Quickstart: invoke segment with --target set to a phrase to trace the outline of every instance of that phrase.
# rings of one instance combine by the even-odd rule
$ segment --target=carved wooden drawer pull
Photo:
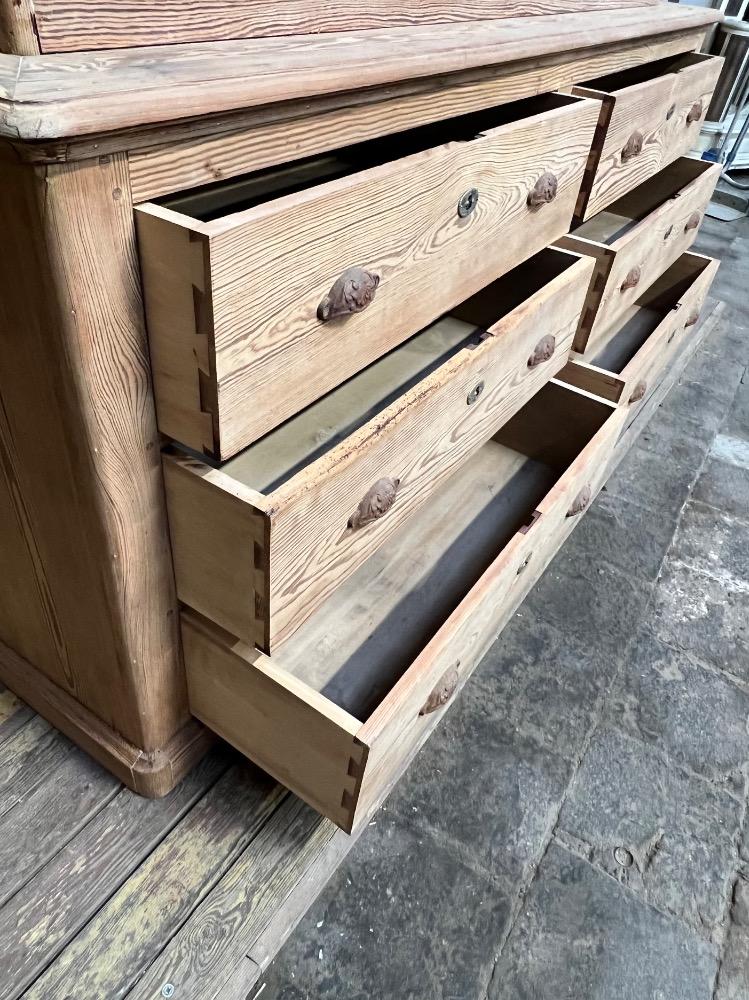
[[[354,530],[361,528],[385,515],[392,507],[395,502],[400,483],[400,479],[382,478],[373,485],[360,502],[356,512],[349,518],[348,527]]]
[[[420,717],[433,713],[448,703],[454,694],[459,681],[459,675],[457,666],[449,669],[440,680],[438,684],[429,696],[419,713]]]
[[[621,293],[636,287],[640,282],[642,274],[640,266],[634,266],[627,274],[620,287]]]
[[[699,226],[701,221],[701,216],[699,212],[695,211],[689,217],[685,225],[685,232],[688,232],[692,230],[696,230]]]
[[[687,125],[690,125],[701,120],[703,112],[703,103],[701,100],[694,103],[687,115],[686,120]]]
[[[352,267],[344,271],[334,284],[328,294],[319,305],[317,312],[318,317],[323,323],[338,317],[363,311],[369,306],[373,299],[380,280],[379,276],[359,267]]]
[[[533,368],[543,363],[551,358],[555,352],[556,345],[556,341],[553,335],[548,334],[541,338],[528,359],[527,366]]]
[[[553,173],[544,172],[529,193],[527,199],[528,206],[533,209],[538,209],[544,205],[552,202],[556,197],[558,189],[558,179]]]
[[[625,163],[640,155],[642,151],[644,142],[644,138],[641,132],[635,130],[627,141],[621,152],[621,161]]]
[[[629,399],[629,403],[632,404],[643,399],[647,390],[647,382],[644,380],[638,380]]]
[[[567,513],[566,517],[573,517],[583,512],[588,506],[592,497],[592,491],[590,485],[585,485],[573,502]]]
[[[685,327],[686,328],[696,325],[700,317],[700,312],[696,307],[690,313],[686,322]]]

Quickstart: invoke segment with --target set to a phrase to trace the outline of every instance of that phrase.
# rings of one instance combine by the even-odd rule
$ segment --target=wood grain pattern
[[[288,796],[268,824],[250,844],[234,865],[215,886],[128,996],[126,1000],[153,1000],[166,980],[175,985],[175,994],[188,1000],[217,1000],[221,997],[235,998],[253,995],[250,988],[261,966],[253,962],[254,968],[244,969],[249,949],[275,919],[280,925],[272,947],[293,928],[301,902],[295,902],[298,896],[308,894],[307,905],[319,889],[355,841],[322,819],[295,797]]]
[[[670,70],[667,63],[662,72],[644,81],[603,92],[585,87],[575,87],[572,91],[592,98],[597,92],[602,103],[602,141],[591,163],[576,212],[579,219],[588,219],[696,145],[696,139],[723,64],[722,57],[693,54],[674,61]],[[642,150],[639,155],[628,158],[622,154],[635,131],[642,135]],[[703,102],[704,110],[700,117],[687,121],[695,102]]]
[[[431,724],[420,711],[447,668],[458,671],[456,686],[463,683],[493,637],[527,591],[575,522],[566,513],[583,486],[596,495],[622,412],[609,403],[551,381],[499,433],[509,446],[488,445],[470,461],[465,475],[449,480],[434,501],[381,550],[271,659],[188,612],[183,613],[191,702],[195,684],[197,714],[253,759],[270,768],[301,796],[345,829],[360,821],[397,765],[400,741],[415,726]],[[348,773],[357,784],[342,797],[348,815],[341,821],[340,777],[328,792],[327,768],[311,766],[323,747],[338,760],[340,755],[329,718],[344,707],[363,721],[350,720],[349,737],[370,750]],[[539,470],[541,477],[515,492],[524,459],[514,448],[529,448],[556,464]],[[542,513],[529,530],[519,531],[531,503]],[[507,506],[488,515],[484,508],[491,497]],[[483,517],[484,533],[480,538],[472,524]],[[396,635],[387,625],[396,616],[400,625]],[[499,477],[491,487],[483,475]],[[523,573],[532,551],[533,568]],[[362,589],[370,596],[366,606],[361,600]],[[539,427],[545,446],[538,449]]]
[[[716,11],[685,6],[660,4],[641,8],[462,23],[253,40],[165,46],[74,56],[64,54],[25,58],[15,69],[16,82],[13,101],[0,101],[0,135],[33,142],[122,129],[339,92],[355,83],[357,89],[530,59],[535,62],[549,56],[678,32],[703,29],[721,18]]]
[[[624,320],[607,329],[591,343],[584,354],[575,355],[559,376],[560,380],[600,392],[631,409],[655,390],[672,360],[683,348],[691,333],[693,314],[699,314],[719,266],[719,262],[697,254],[685,253],[628,309]]]
[[[564,365],[580,317],[592,264],[568,254],[547,251],[456,310],[468,332],[479,326],[491,333],[480,343],[466,346],[318,459],[309,461],[289,480],[263,496],[246,489],[242,476],[263,464],[252,449],[217,472],[175,451],[164,457],[178,593],[182,600],[241,638],[272,652],[346,579],[380,546],[533,394]],[[382,476],[394,476],[400,480],[396,502],[386,516],[356,531],[348,527],[359,497]],[[535,367],[528,366],[541,329],[553,330],[556,346],[553,355]],[[257,550],[267,550],[268,569],[261,604],[257,605]],[[327,410],[337,414],[335,399],[351,390],[355,397],[363,396],[356,379],[332,395]],[[267,438],[272,452],[284,449],[280,432]],[[476,401],[467,406],[469,396],[479,382],[485,387]],[[349,407],[340,424],[345,428],[355,414]],[[299,419],[315,426],[309,411]],[[533,277],[525,298],[519,290]],[[388,399],[390,382],[379,390]],[[318,435],[311,433],[313,456]],[[327,428],[331,414],[320,418]]]
[[[137,870],[105,904],[23,996],[30,1000],[62,1000],[71,996],[124,996],[136,983],[140,970],[150,965],[210,888],[250,844],[285,794],[281,788],[248,766],[233,766],[190,811],[183,821],[168,834]]]
[[[42,48],[45,53],[212,41],[230,39],[388,28],[403,25],[419,25],[554,14],[615,8],[649,6],[659,0],[461,0],[457,3],[447,0],[322,0],[202,0],[198,3],[181,0],[120,0],[116,3],[103,3],[99,0],[35,0],[34,7]]]
[[[559,103],[547,112],[539,112],[486,130],[470,141],[453,141],[204,223],[156,206],[141,206],[136,214],[150,223],[146,229],[138,221],[150,340],[177,337],[163,313],[151,309],[152,272],[160,268],[160,246],[149,241],[155,218],[207,239],[210,271],[209,320],[210,367],[217,384],[213,455],[226,459],[469,296],[567,231],[598,114],[593,102]],[[375,301],[363,312],[329,323],[320,323],[316,307],[345,268],[356,263],[381,276]],[[178,422],[179,413],[170,411],[159,385],[179,379],[179,366],[155,373],[162,430],[196,450],[202,441],[190,436],[195,421]],[[557,199],[535,212],[527,204],[527,195],[545,168],[559,176]],[[461,194],[474,185],[481,193],[477,210],[467,219],[460,219],[456,210]],[[403,206],[408,205],[408,228],[403,227]],[[167,350],[158,349],[160,358],[168,365]],[[179,296],[180,301],[192,294],[191,287]],[[186,391],[194,393],[194,374]]]
[[[149,753],[163,747],[187,719],[174,616],[175,607],[158,450],[135,260],[134,235],[125,161],[121,158],[37,172],[5,159],[2,192],[8,250],[1,276],[0,334],[7,340],[1,383],[4,475],[27,550],[25,577],[32,565],[38,597],[56,655],[35,659],[36,666],[132,744]]]
[[[213,742],[212,735],[193,719],[176,732],[168,743],[154,751],[147,752],[129,742],[34,666],[0,642],[0,679],[29,703],[34,705],[43,717],[68,736],[126,784],[144,796],[155,797],[165,795],[207,751]]]
[[[589,253],[599,262],[598,275],[592,283],[575,342],[575,351],[584,353],[588,343],[596,342],[605,330],[615,326],[647,287],[655,282],[693,243],[697,233],[693,217],[701,221],[720,174],[720,165],[685,158],[681,158],[589,220],[560,242],[563,247],[581,254]],[[628,283],[628,276],[634,273],[640,278],[635,284]]]
[[[0,4],[0,53],[13,54],[19,56],[32,56],[37,55],[41,52],[34,12],[34,0],[9,0]]]
[[[578,52],[573,51],[546,58],[437,77],[362,91],[343,93],[301,103],[292,102],[229,116],[219,121],[209,119],[167,128],[167,143],[163,130],[140,131],[136,136],[109,139],[115,149],[125,141],[133,147],[129,159],[133,197],[136,202],[310,156],[372,138],[384,132],[392,133],[542,93],[571,88],[576,81],[631,67],[647,59],[659,59],[689,51],[700,45],[700,32],[671,34]],[[54,159],[90,155],[90,144],[84,142],[49,149],[47,155]],[[107,148],[107,137],[97,139],[97,148]]]
[[[126,177],[122,160],[37,173],[6,157],[2,193],[7,253],[1,275],[0,335],[6,342],[0,389],[3,405],[0,423],[5,491],[12,498],[19,563],[20,582],[34,575],[36,618],[23,621],[27,631],[42,617],[49,640],[45,656],[25,645],[21,652],[36,656],[35,665],[133,744],[146,751],[158,749],[187,721],[172,612],[174,605],[155,424],[151,405]]]
[[[290,676],[265,655],[190,612],[182,612],[182,631],[191,711],[238,749],[344,829],[351,830],[356,796],[367,756],[367,748],[356,737],[360,722],[307,685]]]
[[[115,796],[119,787],[118,781],[82,752],[68,745],[66,754],[36,784],[30,781],[21,798],[0,817],[0,872],[2,876],[0,891],[0,913],[4,913],[5,905],[64,846],[68,839],[80,829]],[[50,823],[49,816],[55,816],[55,823]],[[4,938],[4,951],[8,942]]]
[[[55,824],[68,842],[0,911],[0,935],[4,943],[4,975],[0,987],[0,1000],[15,1000],[65,947],[181,820],[228,767],[227,754],[218,752],[208,756],[169,796],[154,803],[122,788],[78,833],[72,825]],[[87,772],[84,765],[77,768],[77,791]],[[70,795],[70,787],[65,783],[66,794]]]

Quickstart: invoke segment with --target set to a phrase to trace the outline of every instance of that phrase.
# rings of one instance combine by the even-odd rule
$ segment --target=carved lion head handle
[[[385,515],[392,507],[395,502],[400,483],[400,479],[382,478],[371,487],[360,502],[356,511],[348,521],[348,528],[352,530],[360,529]]]
[[[380,280],[379,276],[359,267],[351,267],[342,273],[333,285],[329,293],[318,306],[317,314],[319,321],[326,322],[335,318],[363,311],[371,304],[379,284]]]

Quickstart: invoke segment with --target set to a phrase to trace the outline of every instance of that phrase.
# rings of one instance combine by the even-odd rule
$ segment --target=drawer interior
[[[574,235],[607,246],[612,245],[688,185],[712,169],[713,164],[705,161],[682,157],[611,204],[608,208],[587,220],[574,229]]]
[[[712,57],[699,53],[692,52],[640,65],[585,81],[581,86],[602,92],[610,93],[647,82],[670,73],[677,73],[683,69],[703,63]]]
[[[236,179],[205,186],[161,198],[156,203],[200,222],[209,222],[315,186],[324,182],[341,178],[451,142],[469,142],[490,130],[577,103],[580,98],[559,94],[548,94],[502,105],[342,148],[321,156],[305,159],[283,167],[276,167],[250,173]]]
[[[701,274],[711,264],[710,260],[692,255],[683,255],[645,292],[641,295],[628,312],[623,324],[605,333],[600,341],[586,352],[586,361],[598,367],[617,374],[621,373],[667,316],[679,303],[683,296]]]
[[[402,527],[328,599],[319,612],[295,633],[272,658],[274,664],[362,721],[368,718],[520,528],[533,523],[534,511],[612,412],[608,404],[552,380],[505,427],[444,484],[418,515]]]
[[[235,481],[266,495],[278,489],[374,418],[432,372],[462,351],[473,350],[486,335],[487,330],[576,263],[576,256],[547,249],[505,275],[451,312],[390,352],[228,461],[215,465]]]

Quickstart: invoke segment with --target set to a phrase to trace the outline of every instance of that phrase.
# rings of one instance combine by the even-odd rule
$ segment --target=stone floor
[[[707,220],[696,249],[724,260],[713,293],[732,307],[727,330],[704,345],[593,508],[487,657],[460,699],[251,995],[266,1000],[646,1000],[749,1000],[749,825],[746,821],[749,757],[749,221],[730,224]]]

